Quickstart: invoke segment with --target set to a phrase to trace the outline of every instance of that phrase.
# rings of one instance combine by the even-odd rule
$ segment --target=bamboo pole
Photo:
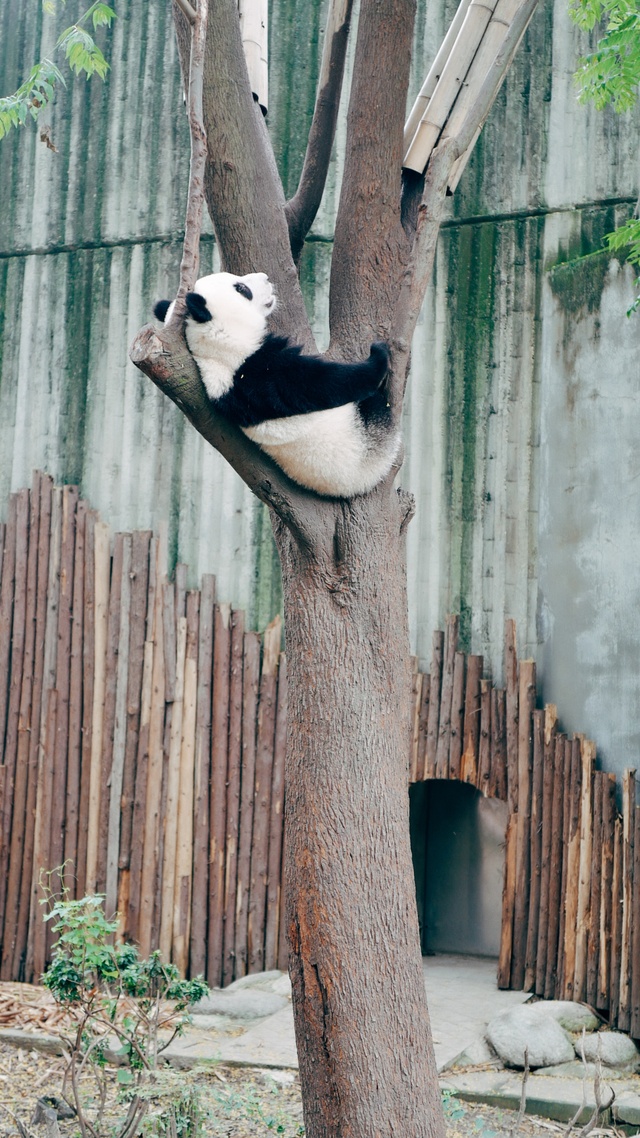
[[[440,711],[440,701],[442,678],[442,669],[444,650],[444,631],[437,630],[433,632],[432,645],[432,655],[430,677],[430,698],[427,731],[425,770],[425,779],[431,779],[436,777],[436,760]]]
[[[68,752],[66,790],[64,858],[76,871],[70,882],[72,897],[76,895],[77,877],[78,832],[80,813],[83,698],[84,583],[85,538],[87,507],[86,502],[79,500],[76,510],[76,529],[73,574],[72,619],[70,657]]]
[[[210,808],[209,879],[209,909],[206,977],[211,986],[220,986],[222,977],[225,857],[226,801],[231,635],[231,608],[229,604],[216,605],[214,620],[214,653],[212,699],[212,742]]]
[[[403,143],[405,156],[409,150],[419,125],[427,109],[441,75],[461,28],[471,0],[461,0],[443,41],[411,109],[404,128],[404,139]]]
[[[600,917],[603,821],[603,810],[605,794],[605,773],[599,770],[594,773],[592,844],[591,855],[590,898],[587,955],[587,987],[586,994],[587,1002],[595,1007],[597,998],[599,957],[601,952],[600,937]]]
[[[89,808],[92,738],[95,651],[95,615],[94,604],[95,558],[95,528],[96,516],[94,511],[88,510],[85,517],[85,535],[83,597],[83,697],[82,720],[82,745],[80,775],[79,817],[76,862],[76,896],[83,897],[86,891],[87,845],[87,828]]]
[[[260,640],[257,633],[245,633],[244,642],[241,790],[240,821],[236,894],[236,912],[235,929],[236,940],[235,957],[237,978],[247,975],[248,965],[248,913],[251,873],[251,849],[254,812],[257,717],[260,661]]]
[[[136,766],[141,717],[146,617],[149,582],[149,565],[151,534],[147,531],[132,533],[131,552],[130,628],[128,657],[126,711],[126,729],[122,786],[122,803],[120,827],[119,869],[129,871],[131,852],[131,837],[134,802]],[[125,912],[119,904],[120,913]]]
[[[556,998],[562,998],[564,984],[565,964],[565,944],[567,880],[572,786],[571,781],[572,744],[570,740],[565,738],[564,745],[564,797],[562,823],[561,856],[560,864],[561,868],[559,903],[558,943],[555,988]]]
[[[567,872],[564,900],[565,918],[563,985],[563,999],[572,999],[574,990],[576,953],[580,858],[581,758],[579,740],[574,738],[571,744],[569,832],[566,854]]]
[[[244,614],[238,610],[232,610],[231,626],[228,752],[228,764],[226,810],[223,959],[222,976],[223,986],[233,981],[235,973],[235,925],[241,780],[242,712],[244,625]]]
[[[493,688],[491,696],[491,715],[492,737],[491,779],[490,792],[491,796],[503,801],[507,801],[506,723],[506,694],[504,690]]]
[[[512,986],[516,989],[521,989],[524,982],[531,867],[530,860],[531,847],[530,841],[532,786],[531,781],[533,750],[532,718],[536,695],[536,668],[533,659],[520,662],[518,704],[517,769],[518,798],[516,838],[516,889],[514,913],[514,927],[512,971]]]
[[[475,55],[479,48],[496,4],[494,0],[482,3],[472,0],[463,17],[460,29],[411,142],[404,157],[403,167],[422,173],[447,121],[458,95],[462,88]]]
[[[622,920],[620,962],[620,985],[618,1023],[618,1029],[628,1031],[630,1026],[631,1006],[631,975],[632,915],[634,853],[634,812],[636,797],[636,770],[626,769],[623,774],[622,801],[623,858],[622,867]]]
[[[177,635],[175,646],[175,667],[172,685],[173,700],[169,748],[166,808],[163,815],[164,827],[163,866],[160,912],[159,947],[164,960],[171,959],[175,886],[176,848],[178,831],[178,806],[180,789],[185,665],[187,630],[187,618],[181,615],[178,619]]]
[[[622,876],[623,854],[623,841],[622,820],[618,815],[614,822],[613,845],[612,903],[611,948],[610,973],[610,1023],[613,1028],[617,1027],[620,1002],[621,959],[622,929],[623,920],[622,899],[623,880]]]
[[[127,704],[131,611],[132,536],[126,533],[123,537],[117,664],[115,694],[115,714],[109,795],[106,865],[105,909],[108,917],[112,916],[118,908],[118,875],[124,770],[127,726]]]
[[[477,780],[477,774],[480,728],[481,706],[481,682],[483,667],[483,656],[469,655],[467,659],[465,699],[463,754],[461,760],[460,777],[462,781],[469,782],[475,785]]]
[[[163,769],[165,709],[163,622],[162,610],[163,602],[163,587],[166,583],[167,569],[167,531],[165,525],[159,534],[156,551],[154,615],[153,620],[153,657],[148,739],[148,760],[142,858],[140,877],[140,898],[138,938],[142,955],[147,957],[152,949],[156,894],[156,880],[159,866]]]
[[[576,944],[576,956],[573,998],[582,1002],[586,997],[587,974],[587,956],[589,929],[589,909],[591,876],[593,777],[595,758],[595,744],[579,736],[581,759],[580,849]]]
[[[540,899],[536,962],[535,992],[541,996],[545,994],[546,974],[551,860],[553,793],[554,781],[553,758],[555,750],[555,737],[557,730],[557,710],[555,705],[549,703],[544,710],[543,739],[543,786],[542,809],[541,854]]]
[[[633,873],[632,906],[631,924],[632,928],[632,948],[630,964],[631,968],[630,987],[630,1033],[633,1038],[640,1038],[640,807],[634,806]]]
[[[107,868],[110,807],[110,793],[113,757],[116,709],[118,670],[118,654],[120,642],[121,618],[121,603],[123,580],[124,535],[117,532],[114,537],[107,623],[104,693],[102,720],[102,750],[100,762],[100,777],[98,831],[96,863],[96,889],[101,894],[105,894]]]
[[[196,591],[189,591],[186,601],[186,625],[187,629],[184,674],[184,683],[177,839],[174,892],[173,905],[173,941],[172,958],[182,975],[186,975],[189,959],[190,920],[192,899],[192,868],[194,813],[194,781],[198,677],[197,672],[200,593]]]
[[[193,822],[193,859],[192,898],[189,939],[190,945],[189,954],[191,975],[199,975],[205,972],[208,908],[209,810],[209,787],[211,763],[212,668],[213,658],[213,632],[215,589],[215,577],[206,574],[202,580],[198,646],[194,789]]]
[[[271,802],[272,769],[274,760],[277,666],[281,635],[281,618],[276,618],[267,628],[264,635],[262,671],[260,683],[256,753],[253,837],[251,853],[251,879],[248,926],[249,973],[258,972],[264,970],[266,904],[267,898],[268,851]]]
[[[524,983],[524,991],[534,991],[536,976],[536,964],[540,910],[542,854],[542,823],[544,756],[544,711],[537,709],[533,711],[533,759],[530,837],[530,888]]]
[[[70,672],[73,586],[73,572],[75,552],[76,511],[78,499],[78,487],[64,486],[62,490],[62,520],[57,632],[57,649],[55,686],[58,693],[57,704],[56,737],[51,813],[51,838],[50,855],[52,866],[60,866],[64,859],[64,840],[69,731]],[[51,883],[53,889],[57,892],[63,882],[56,876]],[[48,926],[48,945],[51,941],[50,926]]]
[[[613,871],[616,775],[606,773],[603,782],[602,832],[601,853],[601,888],[599,922],[599,937],[600,949],[599,953],[596,1006],[603,1009],[610,1007],[610,974],[612,947],[613,905],[612,901]]]
[[[489,680],[483,679],[481,683],[480,698],[480,731],[478,755],[477,785],[484,797],[488,796],[491,767],[491,685]]]
[[[456,779],[460,778],[464,737],[465,687],[466,655],[456,651],[454,665],[451,713],[451,732],[449,758],[449,778]]]
[[[34,850],[34,868],[30,914],[30,949],[27,962],[27,973],[39,981],[46,965],[46,939],[47,927],[44,922],[44,913],[41,908],[41,874],[48,868],[50,834],[49,815],[53,778],[53,751],[55,743],[57,692],[48,688],[44,694],[43,716],[45,725],[41,735],[41,749],[38,776]]]
[[[459,617],[455,615],[449,615],[446,621],[444,662],[437,750],[436,755],[436,778],[449,778],[449,756],[451,737],[451,723],[453,688],[453,677],[459,630]]]
[[[544,994],[546,998],[555,998],[557,977],[560,892],[561,886],[565,774],[564,751],[565,735],[557,734],[555,740],[553,766],[554,772],[550,859],[549,890],[547,934],[546,971]]]
[[[411,738],[409,760],[409,780],[411,784],[417,781],[418,773],[419,720],[421,699],[422,677],[418,668],[418,657],[412,657],[411,694]]]
[[[103,720],[106,677],[106,662],[110,571],[109,528],[105,523],[96,520],[94,528],[94,579],[92,583],[94,600],[94,671],[89,795],[87,829],[87,844],[86,893],[96,892],[99,833]]]
[[[267,913],[265,943],[265,970],[278,968],[278,947],[281,904],[283,831],[284,815],[285,766],[287,709],[288,690],[287,683],[286,656],[282,653],[279,660],[274,755],[272,778],[267,883]]]
[[[426,777],[425,769],[426,761],[427,739],[428,722],[430,702],[430,691],[431,679],[428,674],[422,674],[421,699],[419,717],[419,726],[417,779],[423,781]]]

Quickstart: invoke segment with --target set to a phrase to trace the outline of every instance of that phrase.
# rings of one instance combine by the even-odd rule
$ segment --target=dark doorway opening
[[[416,894],[423,954],[454,953],[498,957],[500,942],[505,835],[508,811],[506,803],[484,797],[474,786],[456,781],[433,781],[415,783],[410,789],[411,838],[416,885]]]

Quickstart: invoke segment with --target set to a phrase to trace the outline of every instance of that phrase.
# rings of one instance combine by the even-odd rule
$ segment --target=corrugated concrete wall
[[[616,263],[599,271],[553,267],[599,248],[602,234],[631,209],[638,189],[639,120],[577,106],[570,76],[584,43],[567,18],[565,0],[542,1],[450,208],[416,339],[406,419],[407,460],[401,479],[417,496],[417,513],[408,537],[413,649],[428,663],[432,631],[450,610],[460,610],[463,647],[484,652],[499,678],[505,614],[518,621],[521,655],[535,654],[543,671],[546,698],[557,701],[566,727],[591,733],[601,743],[609,770],[632,762],[638,734],[631,651],[640,639],[634,568],[640,561],[633,451],[640,421],[638,323],[624,316],[632,294],[631,274]],[[195,580],[204,571],[216,571],[220,596],[246,607],[254,623],[267,621],[278,601],[277,571],[265,514],[219,457],[205,447],[171,405],[127,362],[127,346],[158,295],[169,295],[176,283],[187,167],[187,136],[168,9],[121,0],[113,33],[105,39],[112,66],[107,84],[73,82],[50,114],[55,155],[29,131],[0,142],[0,514],[11,490],[27,483],[34,466],[75,482],[116,529],[152,525],[169,518],[173,556],[189,563]],[[303,0],[272,2],[270,124],[286,188],[292,192],[299,171],[322,43],[322,6]],[[11,91],[33,60],[50,48],[54,34],[38,7],[8,0],[0,13],[0,86]],[[321,343],[326,336],[328,271],[344,129],[343,113],[327,198],[303,257],[304,290]],[[414,88],[418,86],[453,12],[452,3],[419,1]],[[203,268],[216,264],[210,237],[203,250]]]

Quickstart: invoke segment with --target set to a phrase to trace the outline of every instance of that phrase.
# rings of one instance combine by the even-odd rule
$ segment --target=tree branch
[[[451,172],[460,153],[457,139],[450,139],[436,147],[427,170],[421,200],[416,212],[411,255],[394,307],[394,337],[392,341],[394,369],[389,399],[393,416],[400,416],[408,371],[411,343],[416,324],[433,269],[439,231],[444,212],[447,188]]]
[[[204,178],[207,150],[203,113],[203,77],[204,55],[208,14],[208,0],[199,0],[191,35],[188,92],[188,111],[191,147],[189,184],[185,220],[185,230],[180,270],[179,286],[173,315],[173,319],[181,323],[184,315],[184,299],[187,293],[194,290],[199,273],[199,248],[204,200]]]
[[[306,237],[317,214],[323,195],[333,144],[340,102],[353,0],[332,0],[326,21],[325,38],[316,101],[299,185],[293,198],[287,203],[286,210],[293,259],[297,262]]]
[[[296,269],[290,250],[284,193],[263,116],[252,95],[241,38],[236,0],[219,0],[209,13],[204,73],[204,117],[208,147],[208,157],[205,178],[205,196],[216,234],[223,268],[233,272],[265,271],[275,287],[279,303],[272,325],[309,349],[314,346]]]
[[[291,481],[278,466],[237,428],[216,413],[207,397],[194,360],[190,354],[180,330],[173,325],[158,329],[146,324],[136,336],[129,353],[132,362],[152,380],[158,388],[176,404],[202,436],[221,453],[257,497],[276,512],[301,548],[311,555],[323,544],[330,542],[334,524],[335,502],[321,499]]]
[[[398,287],[409,257],[410,245],[400,220],[400,173],[403,154],[403,131],[415,11],[415,0],[368,0],[361,5],[348,117],[345,167],[336,226],[331,276],[330,315],[332,345],[340,352],[362,351],[376,338],[389,339]]]

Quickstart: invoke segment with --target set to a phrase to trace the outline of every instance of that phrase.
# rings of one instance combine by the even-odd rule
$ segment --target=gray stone
[[[443,1068],[456,1070],[487,1065],[492,1063],[496,1065],[496,1055],[495,1053],[484,1038],[478,1038],[471,1043],[465,1050]]]
[[[250,974],[238,979],[224,989],[226,992],[230,992],[252,988],[274,990],[274,985],[278,983],[286,974],[279,970],[268,971]]]
[[[613,1113],[615,1120],[623,1123],[637,1127],[640,1123],[640,1094],[627,1091],[618,1096],[613,1105]]]
[[[620,1032],[608,1031],[604,1031],[584,1037],[584,1058],[588,1061],[596,1062],[599,1056],[603,1065],[609,1067],[623,1068],[634,1069],[640,1060],[640,1054],[633,1041],[626,1035]],[[581,1038],[575,1042],[575,1053],[581,1058],[583,1042]]]
[[[61,1037],[40,1032],[21,1029],[0,1028],[0,1044],[4,1043],[18,1048],[32,1050],[56,1056],[63,1056],[69,1054],[69,1043]]]
[[[553,1000],[535,1002],[529,1005],[535,1015],[549,1016],[558,1022],[567,1032],[580,1032],[584,1029],[588,1032],[596,1030],[600,1025],[601,1021],[591,1008],[584,1004],[571,1001]]]
[[[487,1027],[486,1038],[506,1065],[524,1069],[524,1053],[527,1048],[530,1067],[535,1068],[556,1065],[573,1059],[573,1047],[570,1037],[555,1019],[550,1016],[545,1016],[534,1006],[525,1005],[510,1010],[494,1018]]]
[[[287,973],[282,973],[271,985],[271,992],[291,998],[291,980]]]
[[[242,1020],[258,1019],[267,1017],[289,1005],[289,1000],[284,996],[258,988],[250,987],[246,989],[212,989],[209,994],[190,1009],[191,1014],[195,1017],[201,1014],[210,1015],[222,1015]]]

